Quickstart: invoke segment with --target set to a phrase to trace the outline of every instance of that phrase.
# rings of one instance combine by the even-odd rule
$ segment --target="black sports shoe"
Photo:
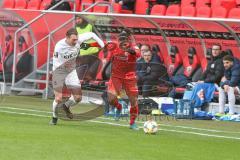
[[[66,115],[69,119],[73,119],[73,115],[69,108],[70,107],[67,107],[64,103],[63,106],[63,110],[65,111]]]
[[[49,124],[52,125],[56,125],[58,120],[58,118],[52,117],[52,119]]]

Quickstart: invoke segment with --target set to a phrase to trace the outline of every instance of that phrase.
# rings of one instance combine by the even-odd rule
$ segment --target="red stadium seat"
[[[181,16],[191,17],[195,17],[196,15],[196,8],[193,6],[184,6],[183,8],[182,6],[181,12]]]
[[[215,7],[217,8],[212,8],[212,17],[217,18],[226,18],[227,16],[227,9],[223,7]]]
[[[221,3],[222,8],[223,7],[229,12],[231,9],[236,7],[236,0],[222,0]]]
[[[188,50],[188,55],[186,58],[185,56],[183,60],[184,70],[184,75],[186,75],[188,77],[192,77],[192,76],[196,70],[197,70],[200,65],[200,61],[197,55],[196,50],[194,47],[190,47]]]
[[[151,13],[149,14],[154,15],[165,15],[167,7],[164,5],[154,5],[151,10]]]
[[[51,4],[51,0],[42,0],[42,2],[40,6],[40,10],[44,10],[45,9]]]
[[[10,8],[10,9],[15,7],[15,0],[3,0],[3,2],[2,7],[5,8]]]
[[[81,11],[81,0],[75,0],[76,7],[76,11]]]
[[[113,11],[115,13],[128,14],[133,14],[133,11],[127,10],[122,9],[121,5],[117,3],[113,2],[112,1]]]
[[[28,6],[27,9],[38,10],[40,9],[41,1],[42,0],[31,0],[28,2]]]
[[[210,18],[211,16],[211,8],[209,7],[199,7],[201,8],[197,8],[197,17],[201,17]]]
[[[149,3],[144,0],[136,0],[135,5],[135,14],[146,14],[149,6]]]
[[[240,13],[239,15],[240,11],[240,8],[235,8],[231,9],[228,15],[228,18],[233,18],[240,19]]]
[[[25,0],[15,0],[15,9],[26,9],[28,4],[27,5],[27,1]]]
[[[196,5],[197,9],[199,7],[210,7],[211,5],[211,0],[196,0]]]
[[[175,75],[175,74],[180,67],[181,67],[182,63],[183,63],[182,58],[177,47],[178,46],[171,46],[170,51],[171,52],[170,55],[168,62],[169,63],[168,66],[168,71],[169,75]]]
[[[190,6],[195,6],[196,4],[196,0],[181,0],[181,7]]]
[[[82,11],[86,9],[95,2],[93,1],[95,0],[82,0],[80,10]],[[86,12],[92,12],[93,10],[94,9],[90,9]]]
[[[236,0],[236,7],[240,7],[240,0]]]
[[[107,13],[108,9],[108,7],[106,6],[101,6],[101,4],[100,4],[96,6],[94,6],[93,11],[93,12],[106,13]],[[104,2],[104,0],[95,0],[95,4],[97,2]]]
[[[211,7],[213,8],[221,6],[221,1],[223,0],[211,0]]]
[[[178,5],[172,5],[168,6],[168,7],[166,11],[166,15],[169,16],[180,16],[181,12],[181,7]]]

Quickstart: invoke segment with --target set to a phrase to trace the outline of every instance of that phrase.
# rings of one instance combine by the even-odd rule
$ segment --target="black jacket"
[[[52,9],[55,10],[60,10],[67,11],[71,11],[71,7],[69,3],[70,2],[64,2],[60,4],[56,7]],[[61,0],[52,0],[50,5],[46,8],[46,10],[51,8],[52,7],[56,5],[56,4],[61,2]]]
[[[158,58],[154,56],[153,56],[152,60],[148,63],[145,62],[143,58],[142,58],[137,61],[137,65],[136,69],[138,81],[140,83],[156,84],[160,81],[157,80],[161,79],[168,80],[168,76],[166,67],[162,64],[160,62]]]
[[[240,86],[240,62],[236,57],[234,60],[233,66],[230,68],[224,71],[224,76],[225,76],[227,80],[225,82],[221,83],[221,87],[225,86],[223,85],[228,85],[232,87]]]
[[[219,84],[224,74],[224,68],[222,59],[226,54],[227,53],[223,52],[218,56],[216,57],[212,57],[211,61],[208,63],[206,71],[204,72],[201,78],[201,80],[202,80],[206,83],[215,83]]]
[[[120,2],[118,1],[123,1],[122,9],[130,10],[134,11],[135,5],[135,1],[137,0],[115,0],[116,3]]]

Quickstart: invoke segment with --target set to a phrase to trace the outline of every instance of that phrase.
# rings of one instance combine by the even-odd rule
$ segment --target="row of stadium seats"
[[[212,17],[217,18],[240,18],[240,8],[233,8],[230,10],[229,11],[225,8],[221,6],[220,6],[213,8],[206,6],[198,7],[192,6],[188,6],[172,5],[168,7],[167,7],[164,5],[154,5],[151,11],[151,15],[159,15],[176,16],[195,17],[203,17],[208,18]]]
[[[240,0],[182,0],[181,4],[176,4],[168,6],[168,7],[164,5],[158,4],[152,6],[150,14],[153,15],[181,16],[194,17],[204,17],[208,18],[212,17],[219,18],[240,18],[240,8],[236,8],[240,5]],[[49,6],[52,0],[3,0],[3,8],[19,9],[23,9],[42,10]],[[135,7],[134,11],[125,10],[121,9],[120,5],[114,2],[114,0],[107,1],[111,3],[115,13],[131,14],[135,13],[136,14],[146,14],[150,6],[148,1],[140,0],[136,0]],[[80,11],[84,9],[97,2],[103,1],[105,0],[75,0],[76,7],[76,11]],[[108,11],[108,6],[96,6],[91,10],[88,11],[107,13]],[[73,4],[74,3],[70,2],[71,7],[73,8]],[[151,0],[151,4],[155,0]]]

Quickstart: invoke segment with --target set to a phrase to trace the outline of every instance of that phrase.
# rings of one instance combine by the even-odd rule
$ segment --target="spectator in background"
[[[219,44],[214,44],[212,47],[212,54],[210,62],[208,63],[206,71],[205,71],[201,77],[199,82],[212,83],[214,83],[219,84],[223,75],[224,69],[222,59],[225,55],[225,51],[224,53],[221,49],[221,45]]]
[[[228,97],[229,107],[229,114],[231,114],[231,115],[235,113],[234,110],[235,102],[236,100],[234,92],[237,91],[239,92],[240,80],[240,61],[232,56],[231,55],[227,55],[223,57],[223,64],[225,69],[224,74],[224,76],[221,81],[219,89],[219,112],[220,114],[224,114],[224,109],[226,101],[226,93]]]
[[[99,66],[101,63],[101,62],[98,57],[98,53],[99,53],[101,47],[98,44],[95,39],[89,39],[81,44],[80,55],[79,60],[81,61],[81,65],[77,70],[78,75],[83,75],[86,77],[79,77],[82,81],[83,79],[87,81],[92,80],[96,78],[99,67]],[[81,35],[84,33],[90,32],[94,32],[93,26],[89,23],[82,17],[80,15],[76,15],[75,20],[75,27],[79,35]]]
[[[154,86],[158,85],[159,81],[159,77],[160,78],[167,73],[165,69],[165,74],[164,72],[161,64],[160,63],[159,56],[157,59],[157,55],[154,55],[149,49],[149,47],[147,50],[147,45],[143,45],[141,48],[141,53],[143,57],[137,61],[137,75],[139,92],[145,97],[149,96],[153,96],[157,94],[156,87],[154,90]]]
[[[222,77],[223,77],[224,69],[222,58],[224,57],[225,53],[226,52],[222,52],[220,44],[214,44],[212,47],[212,52],[211,59],[208,64],[207,67],[206,71],[203,74],[200,81],[194,86],[191,97],[190,99],[194,101],[194,107],[203,107],[203,104],[212,100],[214,92],[216,88],[215,85],[219,85],[220,82]]]
[[[58,5],[51,10],[60,10],[67,11],[71,11],[71,7],[69,3],[70,2],[64,1],[66,2],[60,2],[63,0],[52,0],[50,5],[46,8],[46,10],[49,9],[59,3],[62,3]]]
[[[135,3],[136,0],[115,0],[115,3],[117,3],[121,5],[122,7],[122,9],[127,10],[129,10],[134,11]]]
[[[156,54],[158,53],[156,53],[151,50],[151,46],[147,44],[143,44],[142,46],[141,44],[140,50],[141,54],[141,58],[144,58],[143,53],[147,51],[150,51],[152,54],[153,58],[158,60],[159,62],[163,62],[162,61],[158,55]]]

